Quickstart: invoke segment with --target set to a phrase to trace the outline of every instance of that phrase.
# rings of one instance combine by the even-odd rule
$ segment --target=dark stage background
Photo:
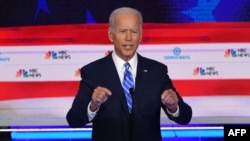
[[[248,22],[250,19],[250,0],[0,0],[0,27],[16,26],[39,25],[64,24],[99,23],[106,23],[108,20],[108,16],[112,10],[119,7],[128,6],[135,8],[141,11],[145,22],[150,23],[176,23],[199,22]]]

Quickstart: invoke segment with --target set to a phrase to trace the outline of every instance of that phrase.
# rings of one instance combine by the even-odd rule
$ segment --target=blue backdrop
[[[159,23],[174,23],[197,22],[229,22],[250,21],[250,0],[0,0],[0,27],[15,26],[40,25],[62,24],[89,23],[104,23],[108,21],[108,16],[113,9],[123,6],[128,6],[136,8],[141,11],[144,18],[144,22]]]

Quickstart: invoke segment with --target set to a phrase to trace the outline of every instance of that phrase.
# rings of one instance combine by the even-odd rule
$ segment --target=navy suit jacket
[[[161,109],[162,107],[169,119],[181,124],[187,124],[190,122],[192,115],[192,109],[188,104],[184,102],[180,95],[177,92],[179,99],[179,106],[180,114],[177,118],[172,116],[166,111],[166,107],[161,102],[161,95],[163,91],[170,88],[174,90],[175,89],[167,73],[167,66],[156,61],[143,57],[138,54],[138,60],[137,73],[133,97],[133,121],[131,125],[131,114],[129,114],[122,86],[114,63],[111,54],[101,59],[95,61],[83,67],[81,70],[82,81],[81,79],[78,92],[73,102],[72,106],[68,112],[66,117],[68,122],[71,127],[81,127],[89,123],[87,113],[87,107],[90,101],[93,90],[98,86],[102,86],[111,90],[112,94],[105,103],[101,105],[95,117],[92,122],[92,141],[130,141],[130,137],[132,137],[133,141],[160,141],[162,140],[160,128],[160,117]]]

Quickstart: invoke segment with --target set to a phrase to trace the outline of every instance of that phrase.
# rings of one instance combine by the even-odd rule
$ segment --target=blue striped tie
[[[124,78],[123,83],[123,87],[125,95],[126,98],[129,111],[130,114],[132,110],[132,97],[130,91],[131,87],[133,90],[134,86],[133,79],[131,72],[129,70],[130,65],[129,63],[125,63],[124,65],[125,67]]]

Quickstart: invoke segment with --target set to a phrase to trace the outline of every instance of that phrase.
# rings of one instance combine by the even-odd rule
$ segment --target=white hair
[[[137,14],[139,16],[140,28],[142,28],[142,24],[143,20],[141,13],[137,10],[133,8],[127,7],[123,7],[116,9],[110,14],[109,19],[109,28],[112,29],[114,28],[114,20],[117,15],[122,14]]]

